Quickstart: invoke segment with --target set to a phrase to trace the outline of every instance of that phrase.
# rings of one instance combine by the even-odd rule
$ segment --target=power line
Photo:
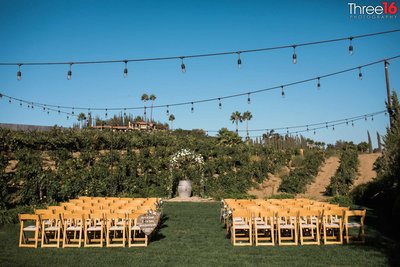
[[[355,67],[345,69],[335,72],[293,82],[266,88],[229,95],[210,98],[198,100],[194,100],[185,102],[174,103],[159,105],[153,105],[153,108],[167,108],[168,112],[170,107],[187,105],[191,105],[191,109],[194,113],[194,105],[196,104],[215,101],[219,103],[217,104],[222,107],[222,103],[221,100],[239,97],[242,96],[247,96],[247,102],[250,103],[251,101],[251,95],[256,94],[263,92],[275,90],[282,90],[282,95],[284,95],[284,88],[312,81],[316,81],[318,82],[317,86],[319,90],[321,86],[320,83],[321,79],[342,74],[356,70],[360,72],[358,76],[360,79],[360,75],[362,68],[363,68],[378,64],[386,61],[395,60],[400,58],[400,54],[392,57],[382,59],[362,65]],[[60,109],[81,110],[87,110],[88,112],[95,111],[118,111],[141,110],[145,108],[143,106],[137,107],[103,107],[99,108],[93,107],[76,107],[72,106],[58,105],[35,102],[13,97],[0,93],[0,96],[3,96],[12,100],[22,102],[28,104],[33,104],[38,106],[42,106]]]
[[[131,62],[157,61],[168,60],[182,60],[182,67],[184,64],[182,59],[220,56],[238,54],[240,60],[240,54],[251,53],[282,49],[293,48],[316,45],[320,44],[336,42],[347,40],[350,42],[349,47],[349,53],[352,54],[353,50],[352,40],[358,39],[381,35],[393,33],[400,32],[400,29],[391,30],[364,34],[337,38],[294,44],[277,46],[260,48],[243,50],[198,54],[176,56],[143,58],[129,59],[108,60],[86,61],[71,61],[49,62],[0,62],[0,65],[7,66],[37,65],[65,65],[92,64],[128,63]],[[238,60],[238,65],[241,65],[241,61]]]

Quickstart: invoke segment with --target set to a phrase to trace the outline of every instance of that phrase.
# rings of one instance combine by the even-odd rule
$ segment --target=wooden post
[[[392,127],[392,114],[393,112],[391,106],[391,95],[390,90],[389,75],[388,70],[389,62],[385,60],[384,62],[385,70],[386,83],[387,95],[387,108],[389,115],[389,125],[391,129]]]

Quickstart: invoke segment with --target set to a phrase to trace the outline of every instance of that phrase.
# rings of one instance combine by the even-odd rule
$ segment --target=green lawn
[[[165,217],[162,228],[152,241],[147,248],[90,248],[42,249],[18,248],[18,225],[10,225],[0,228],[0,266],[124,266],[279,266],[336,266],[340,265],[355,266],[379,266],[396,265],[390,255],[394,253],[379,235],[371,228],[367,229],[368,240],[366,245],[347,245],[278,247],[232,247],[225,230],[219,222],[219,203],[166,203],[164,210]]]

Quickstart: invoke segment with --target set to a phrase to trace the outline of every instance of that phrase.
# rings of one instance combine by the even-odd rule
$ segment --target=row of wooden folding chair
[[[147,246],[148,242],[148,238],[137,225],[137,218],[141,215],[147,212],[143,210],[138,212],[129,214],[123,213],[117,213],[104,215],[103,213],[93,213],[89,214],[73,213],[63,213],[61,217],[60,214],[44,213],[40,215],[34,214],[20,214],[20,238],[19,243],[20,247],[33,247],[37,248],[39,240],[41,241],[41,247],[60,247],[62,242],[62,247],[81,247],[83,242],[84,247],[103,247],[104,237],[106,242],[106,247],[113,247],[117,246],[124,247],[127,240],[129,247],[136,246]]]
[[[346,207],[339,207],[338,205],[326,203],[302,200],[300,205],[291,201],[248,201],[224,200],[222,203],[221,214],[225,214],[228,211],[232,212],[232,222],[229,223],[225,220],[227,231],[231,231],[231,237],[233,245],[249,245],[249,242],[234,242],[235,232],[231,228],[237,221],[235,214],[235,210],[247,209],[249,212],[247,221],[253,221],[253,236],[256,245],[274,245],[274,231],[275,231],[279,246],[289,244],[296,245],[299,239],[301,245],[312,244],[320,244],[321,235],[325,244],[343,244],[343,236],[348,244],[350,241],[349,228],[359,228],[359,234],[355,239],[364,242],[364,225],[365,211],[351,211]],[[349,221],[353,217],[357,217],[357,221]],[[239,223],[239,227],[244,228],[243,223]],[[271,242],[262,242],[262,240],[268,240]],[[279,205],[286,202],[286,206]],[[260,214],[258,218],[254,213]],[[248,232],[241,230],[242,234]],[[270,215],[276,213],[276,217]],[[268,203],[274,205],[264,205]],[[260,215],[263,213],[268,215]]]

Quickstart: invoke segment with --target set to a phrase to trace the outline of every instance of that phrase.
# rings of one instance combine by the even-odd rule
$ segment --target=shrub
[[[319,150],[306,150],[304,156],[302,163],[302,165],[291,171],[289,174],[282,177],[282,181],[279,190],[282,192],[290,193],[291,194],[304,193],[307,185],[313,182],[314,178],[318,173],[320,166],[324,160],[324,156],[323,151]]]
[[[340,164],[335,174],[331,179],[330,184],[327,186],[326,191],[327,194],[332,196],[337,195],[348,195],[349,190],[357,176],[357,171],[359,162],[358,159],[358,152],[353,148],[347,148],[342,151],[340,160]]]

